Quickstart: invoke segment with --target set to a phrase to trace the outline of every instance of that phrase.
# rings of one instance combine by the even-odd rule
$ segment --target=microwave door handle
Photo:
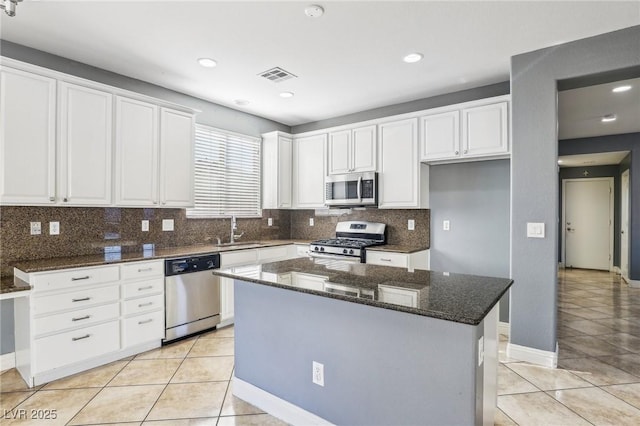
[[[361,175],[358,179],[357,188],[357,197],[360,202],[362,201],[362,178]]]

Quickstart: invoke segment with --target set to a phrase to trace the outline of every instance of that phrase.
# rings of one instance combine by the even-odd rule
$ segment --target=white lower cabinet
[[[367,250],[366,259],[366,263],[376,265],[398,267],[410,269],[429,269],[429,250],[424,250],[411,253],[403,253],[384,251],[376,251],[372,248]]]
[[[160,346],[164,333],[164,285],[163,260],[154,260],[84,268],[77,268],[47,272],[24,273],[15,269],[15,275],[30,284],[33,288],[31,296],[17,299],[14,305],[16,334],[16,368],[30,387],[64,377]]]

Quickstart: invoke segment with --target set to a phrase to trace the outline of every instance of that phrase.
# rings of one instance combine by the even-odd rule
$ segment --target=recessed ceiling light
[[[303,10],[308,17],[317,18],[324,14],[324,9],[322,6],[318,5],[310,5]]]
[[[211,68],[215,67],[217,66],[217,62],[214,60],[210,58],[199,58],[198,61],[199,64],[204,67]]]
[[[604,116],[603,116],[601,120],[603,122],[611,122],[616,120],[617,118],[615,114],[608,114]]]
[[[294,96],[294,93],[292,92],[285,92],[287,91],[279,93],[281,94],[278,95],[283,98],[290,98]]]
[[[412,53],[407,55],[403,58],[404,62],[411,63],[419,62],[423,57],[423,54],[419,53]]]
[[[237,105],[242,106],[246,106],[246,105],[250,104],[250,101],[242,99],[237,99],[233,102]]]
[[[632,87],[631,85],[621,85],[623,86],[614,87],[616,88],[612,89],[612,92],[617,93],[629,91]]]

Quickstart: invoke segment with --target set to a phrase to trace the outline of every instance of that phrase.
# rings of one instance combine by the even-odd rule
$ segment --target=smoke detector
[[[323,15],[324,13],[324,9],[322,6],[318,5],[310,5],[304,9],[305,14],[309,17],[313,18],[317,18]]]

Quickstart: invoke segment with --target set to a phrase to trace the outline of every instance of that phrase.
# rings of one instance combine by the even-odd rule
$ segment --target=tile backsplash
[[[228,242],[230,237],[230,219],[187,219],[185,209],[93,208],[71,207],[43,207],[3,206],[0,210],[0,272],[4,275],[12,275],[12,263],[24,260],[103,253],[106,247],[118,246],[123,252],[140,250],[144,244],[153,244],[157,247],[166,247],[215,243],[218,236],[223,242]],[[346,220],[365,220],[387,223],[388,243],[415,246],[429,245],[429,210],[400,210],[354,209],[339,216],[316,215],[314,210],[263,210],[262,218],[238,218],[238,232],[245,232],[241,240],[300,239],[308,240],[335,236],[335,223]],[[49,235],[49,224],[52,220],[60,223],[60,235]],[[162,219],[174,219],[174,231],[162,231]],[[30,222],[41,222],[42,234],[30,235]],[[415,219],[415,231],[407,231],[407,219]],[[149,231],[142,232],[142,220],[149,220]],[[272,218],[274,226],[268,226],[268,218]],[[314,218],[314,226],[309,226],[310,217]]]

